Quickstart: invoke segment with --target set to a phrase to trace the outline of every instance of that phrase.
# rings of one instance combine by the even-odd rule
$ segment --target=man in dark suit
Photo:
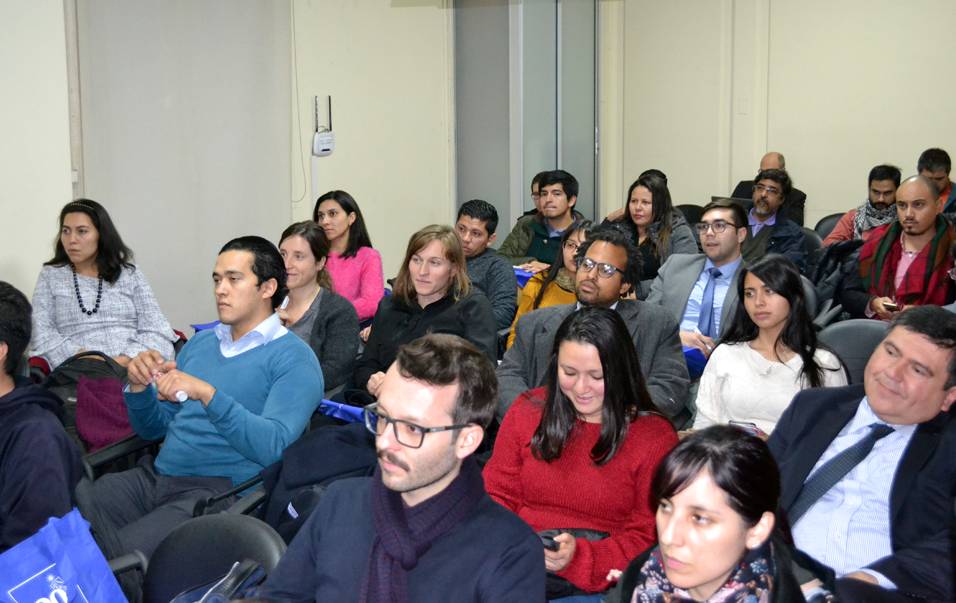
[[[738,299],[736,290],[739,270],[742,265],[741,246],[746,237],[748,220],[746,212],[739,203],[729,200],[715,200],[704,207],[701,223],[696,225],[704,255],[673,254],[664,262],[652,286],[646,303],[660,305],[679,322],[681,343],[685,346],[699,349],[705,357],[709,356],[722,329],[731,323]]]
[[[806,194],[798,189],[792,188],[780,210],[780,214],[800,226],[804,226],[804,219],[806,200]],[[760,163],[759,172],[771,169],[786,170],[785,160],[783,154],[776,152],[769,152],[762,159]],[[751,199],[755,181],[740,181],[730,196],[735,199]]]
[[[956,482],[956,424],[949,411],[956,397],[956,316],[936,306],[920,306],[901,313],[868,362],[862,386],[806,390],[797,396],[782,416],[768,442],[780,467],[782,483],[781,508],[787,511],[797,547],[833,569],[840,578],[837,591],[843,601],[950,601],[954,600],[952,536]]]
[[[575,278],[578,303],[541,308],[523,315],[516,324],[514,343],[497,369],[500,387],[500,398],[497,416],[500,421],[516,398],[526,391],[544,385],[555,334],[563,320],[581,305],[599,305],[617,310],[629,328],[652,399],[663,412],[680,425],[690,416],[684,411],[689,381],[689,375],[680,342],[677,321],[662,307],[634,300],[621,299],[631,288],[641,282],[640,255],[624,231],[614,227],[589,237],[577,251],[578,269]]]

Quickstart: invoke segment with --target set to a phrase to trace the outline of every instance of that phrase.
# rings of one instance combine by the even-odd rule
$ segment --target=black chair
[[[813,230],[824,240],[832,231],[840,220],[845,214],[843,213],[836,213],[827,216],[818,221]]]
[[[221,513],[194,518],[175,529],[162,541],[150,559],[143,586],[143,603],[168,603],[179,594],[208,583],[225,575],[235,563],[248,559],[258,562],[267,574],[273,571],[286,550],[285,542],[274,530],[261,520],[244,515]]]
[[[812,254],[822,248],[822,239],[818,233],[812,229],[802,227],[805,237],[805,247],[808,257],[814,255]]]
[[[701,221],[703,213],[703,207],[691,204],[677,205],[675,209],[676,209],[680,212],[691,227],[694,231],[693,225],[698,223]]]
[[[812,282],[806,277],[801,275],[801,280],[803,287],[808,312],[811,317],[815,317],[817,313],[819,304],[816,290]]]
[[[818,335],[818,340],[833,351],[843,361],[847,368],[849,383],[854,384],[863,383],[863,376],[866,365],[876,348],[886,335],[889,325],[882,321],[870,319],[854,319],[833,324],[823,329]]]

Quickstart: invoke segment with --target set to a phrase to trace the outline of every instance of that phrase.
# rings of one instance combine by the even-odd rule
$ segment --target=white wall
[[[58,212],[72,197],[67,90],[67,70],[62,0],[20,0],[0,3],[0,148],[0,279],[9,282],[31,296],[42,263],[52,257]]]
[[[316,196],[337,188],[352,193],[363,211],[373,244],[382,254],[386,279],[397,275],[410,235],[431,223],[451,223],[454,216],[454,134],[452,10],[441,0],[370,0],[359,2],[325,2],[293,0],[298,70],[298,115],[301,120],[301,156],[305,164],[306,178],[310,180],[310,144],[314,129],[312,100],[315,95],[333,97],[333,127],[337,147],[331,156],[317,159],[318,180],[314,189]],[[303,191],[297,134],[293,136],[294,151],[291,171],[293,198],[297,200]],[[307,196],[293,207],[295,220],[310,219],[315,198]]]

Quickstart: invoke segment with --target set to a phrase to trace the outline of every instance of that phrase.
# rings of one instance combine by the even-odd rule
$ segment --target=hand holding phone
[[[896,302],[890,301],[883,301],[882,304],[884,308],[890,311],[899,311],[900,307]]]

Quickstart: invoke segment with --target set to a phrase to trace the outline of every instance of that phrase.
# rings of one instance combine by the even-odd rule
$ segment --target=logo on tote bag
[[[16,603],[68,603],[67,586],[65,582],[56,572],[56,564],[53,564],[8,591],[8,595]],[[77,593],[72,603],[89,603],[81,588],[77,584]]]

